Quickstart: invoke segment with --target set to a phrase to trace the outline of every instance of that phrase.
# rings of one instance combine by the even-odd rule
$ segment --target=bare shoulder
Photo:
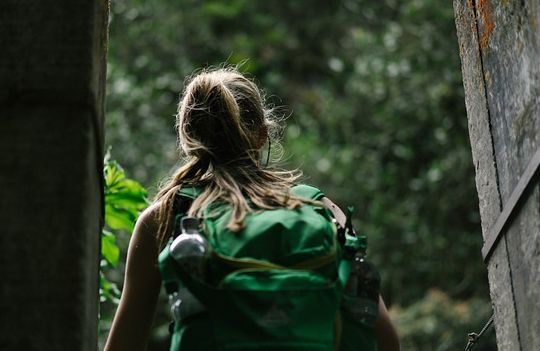
[[[142,265],[139,263],[144,262],[154,262],[156,259],[158,244],[159,216],[159,211],[160,203],[153,203],[139,215],[135,227],[131,236],[127,254],[127,273],[132,269],[141,270],[140,267],[146,265],[146,263]]]
[[[156,242],[157,238],[157,234],[159,227],[159,214],[160,204],[161,203],[157,202],[152,204],[141,213],[138,218],[135,226],[132,239],[148,241],[149,240]]]
[[[137,220],[137,226],[152,229],[159,227],[159,209],[161,204],[159,202],[155,202],[145,209],[139,216]],[[144,228],[139,228],[142,229]]]

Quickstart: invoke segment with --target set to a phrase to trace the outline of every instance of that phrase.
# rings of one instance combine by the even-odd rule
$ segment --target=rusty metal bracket
[[[485,263],[487,263],[492,253],[502,236],[503,236],[504,230],[510,223],[525,192],[531,185],[540,168],[540,147],[538,147],[536,151],[519,180],[511,195],[493,226],[489,232],[486,240],[482,249],[482,255]]]

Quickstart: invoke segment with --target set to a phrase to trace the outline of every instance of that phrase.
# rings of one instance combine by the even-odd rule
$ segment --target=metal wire
[[[493,313],[482,329],[478,334],[473,332],[468,334],[468,342],[466,347],[465,351],[473,350],[472,349],[478,340],[484,333],[492,324],[493,322],[494,316]]]

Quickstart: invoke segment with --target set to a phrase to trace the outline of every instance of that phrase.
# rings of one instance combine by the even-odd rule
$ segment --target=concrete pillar
[[[491,296],[494,308],[498,350],[540,350],[540,207],[540,189],[538,175],[530,177],[538,163],[540,151],[540,2],[535,0],[509,1],[483,0],[454,0],[454,6],[460,51],[473,158],[475,165],[483,235],[485,242],[483,252],[488,269]]]
[[[108,10],[108,0],[3,0],[0,6],[0,283],[0,350],[93,350],[97,348],[99,242],[102,213],[103,106],[105,86]]]

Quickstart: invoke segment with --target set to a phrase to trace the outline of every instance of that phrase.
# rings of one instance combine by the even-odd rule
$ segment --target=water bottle
[[[210,246],[207,240],[199,231],[199,220],[194,217],[183,217],[181,223],[181,233],[172,243],[170,249],[170,253],[175,260],[189,273],[199,280],[204,280],[206,276],[206,266],[210,251]]]
[[[183,268],[187,272],[192,275],[195,279],[204,281],[206,277],[206,270],[207,262],[210,252],[210,245],[204,236],[199,233],[199,220],[194,217],[183,217],[181,223],[181,233],[172,243],[170,249],[170,254]],[[173,318],[177,322],[182,320],[191,315],[204,311],[205,309],[202,304],[183,284],[179,283],[178,289],[169,295],[169,301]]]
[[[365,249],[361,249],[355,255],[349,279],[346,285],[343,305],[348,314],[355,321],[370,327],[374,326],[378,317],[378,309],[380,286],[381,280],[378,272],[373,264],[367,261]],[[366,237],[360,237],[360,241],[366,241]],[[365,243],[361,246],[366,247]]]

